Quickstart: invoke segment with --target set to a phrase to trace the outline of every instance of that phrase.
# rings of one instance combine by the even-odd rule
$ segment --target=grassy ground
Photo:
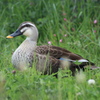
[[[26,21],[31,21],[35,23],[38,28],[40,36],[39,35],[38,45],[40,45],[44,44],[48,45],[48,41],[50,41],[53,45],[62,47],[80,55],[87,59],[88,59],[93,62],[98,66],[100,66],[100,13],[100,4],[99,0],[95,0],[95,2],[92,0],[87,0],[87,2],[84,2],[84,0],[74,2],[72,2],[76,0],[16,0],[18,1],[12,0],[1,0],[0,3],[0,58],[0,100],[68,100],[99,100],[100,98],[100,72],[99,70],[91,71],[86,70],[86,72],[82,72],[74,77],[70,76],[70,72],[69,70],[65,71],[59,70],[58,75],[58,79],[57,79],[51,75],[42,75],[33,68],[29,68],[27,71],[23,72],[16,71],[16,74],[14,74],[14,68],[12,67],[11,60],[12,53],[26,37],[22,36],[12,39],[6,39],[5,37],[15,31],[21,22]],[[88,82],[89,79],[93,79],[95,80],[95,84],[93,85],[89,85]],[[62,78],[66,73],[67,72],[67,78]]]

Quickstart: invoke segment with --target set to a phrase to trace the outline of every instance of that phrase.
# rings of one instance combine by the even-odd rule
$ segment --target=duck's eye
[[[23,33],[29,28],[27,27],[23,27],[25,28],[20,29],[21,33]]]

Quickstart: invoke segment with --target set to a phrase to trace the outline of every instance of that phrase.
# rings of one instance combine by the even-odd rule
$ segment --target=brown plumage
[[[95,68],[94,63],[88,62],[90,61],[82,62],[80,63],[82,64],[77,65],[73,62],[76,61],[77,61],[81,59],[85,59],[79,55],[73,53],[63,48],[58,47],[54,46],[42,45],[44,46],[38,46],[35,51],[37,54],[44,55],[49,55],[50,59],[49,57],[49,61],[52,67],[52,72],[57,72],[59,68],[63,68],[61,66],[61,62],[60,58],[65,58],[66,61],[67,59],[70,63],[70,66],[66,66],[64,67],[69,67],[69,68],[72,72],[72,74],[73,76],[77,68],[78,70],[83,69],[84,71],[84,67],[87,65],[92,65],[91,67],[92,69],[92,66]]]
[[[15,68],[16,67],[18,69],[23,70],[27,68],[28,67],[33,67],[31,66],[36,65],[36,69],[44,74],[49,74],[57,72],[59,69],[60,68],[64,70],[66,69],[70,69],[72,71],[72,75],[74,75],[77,68],[78,70],[83,69],[86,65],[90,65],[94,67],[95,68],[94,64],[85,59],[79,55],[73,53],[65,49],[58,47],[49,45],[37,46],[38,32],[37,28],[36,27],[33,23],[29,22],[23,22],[19,27],[14,33],[6,37],[8,38],[12,38],[21,35],[25,35],[27,37],[25,41],[17,48],[12,57],[12,62]],[[75,62],[79,62],[81,64],[75,64]]]
[[[37,53],[47,55],[49,52],[50,56],[54,57],[58,59],[64,56],[70,58],[68,59],[77,60],[84,59],[82,57],[67,50],[59,47],[54,46],[50,46],[44,45],[42,46],[38,46],[36,49],[36,51]]]

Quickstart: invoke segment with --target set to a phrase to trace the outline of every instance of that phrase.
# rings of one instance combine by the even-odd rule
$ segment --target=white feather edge
[[[88,62],[88,60],[84,59],[77,60],[73,60],[65,58],[60,58],[60,60],[66,61],[77,62]]]

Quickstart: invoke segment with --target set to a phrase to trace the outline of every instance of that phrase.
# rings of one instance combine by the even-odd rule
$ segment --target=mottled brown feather
[[[47,69],[42,73],[47,74],[56,73],[60,67],[61,63],[60,60],[48,55],[44,55],[36,53],[34,58],[35,58],[36,61],[34,61],[38,63],[35,65],[38,65],[36,66],[41,65],[41,67],[44,67],[44,63],[46,63],[46,67]],[[43,60],[42,64],[39,64],[39,63],[41,59]],[[43,63],[43,66],[42,65]]]
[[[72,60],[77,60],[84,59],[82,57],[67,50],[59,47],[53,46],[44,45],[42,46],[38,46],[36,49],[36,53],[43,54],[47,55],[48,54],[53,57],[57,58],[58,59],[62,57],[66,57]]]

